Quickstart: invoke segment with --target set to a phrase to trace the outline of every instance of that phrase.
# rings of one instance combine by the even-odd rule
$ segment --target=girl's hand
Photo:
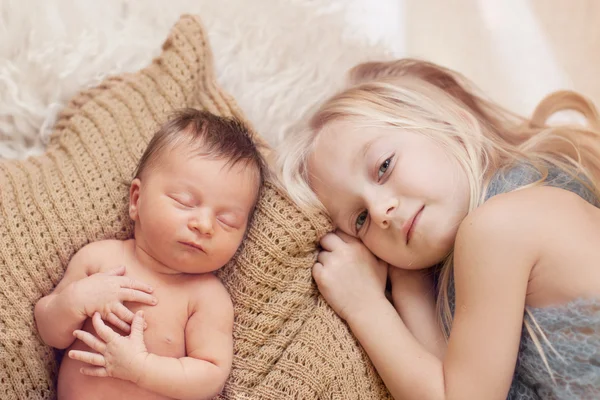
[[[323,297],[340,317],[346,320],[353,315],[367,309],[375,302],[381,300],[387,300],[384,294],[387,274],[388,265],[374,256],[361,241],[342,232],[329,233],[322,238],[320,242],[323,249],[319,254],[312,271],[314,278]]]
[[[93,274],[71,284],[72,302],[77,311],[91,318],[97,311],[104,321],[105,320],[124,332],[130,332],[130,326],[134,317],[134,313],[124,306],[123,302],[136,302],[149,305],[157,305],[157,298],[152,296],[153,288],[146,284],[124,276],[126,271],[123,265],[107,272]]]
[[[94,327],[99,338],[86,331],[78,330],[74,331],[74,336],[98,353],[76,350],[69,351],[68,356],[72,359],[86,363],[94,367],[84,367],[79,371],[85,375],[99,377],[112,377],[137,383],[142,375],[146,358],[148,354],[144,341],[144,319],[142,310],[135,314],[131,327],[131,334],[127,337],[123,337],[104,324],[99,313],[95,313],[92,319]]]

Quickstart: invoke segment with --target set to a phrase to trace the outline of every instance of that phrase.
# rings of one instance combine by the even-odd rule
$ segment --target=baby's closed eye
[[[188,208],[191,208],[195,206],[195,201],[193,197],[189,195],[185,194],[169,194],[168,197],[175,201],[178,205]]]
[[[231,228],[237,229],[241,228],[242,224],[243,224],[242,219],[242,217],[236,213],[230,212],[224,212],[226,213],[221,213],[217,216],[217,220],[223,224]]]

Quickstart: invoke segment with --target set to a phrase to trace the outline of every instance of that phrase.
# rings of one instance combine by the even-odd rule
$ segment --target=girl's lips
[[[410,241],[412,234],[420,216],[425,206],[422,206],[413,216],[413,217],[406,221],[403,227],[403,231],[405,235],[407,245]]]

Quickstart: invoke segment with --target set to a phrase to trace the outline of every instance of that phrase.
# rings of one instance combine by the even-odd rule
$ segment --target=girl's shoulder
[[[554,187],[541,186],[523,189],[496,196],[472,212],[462,221],[457,234],[454,247],[454,276],[457,288],[462,287],[463,292],[483,294],[492,287],[515,294],[515,288],[526,289],[534,267],[543,264],[549,259],[567,259],[566,255],[578,252],[585,246],[589,246],[589,241],[581,241],[582,235],[587,238],[593,236],[600,238],[600,210],[591,205],[572,192]],[[561,257],[551,257],[551,255],[561,255]]]
[[[499,194],[490,199],[474,210],[462,221],[457,234],[456,246],[463,244],[468,247],[471,242],[476,239],[482,246],[488,243],[502,243],[515,249],[525,247],[527,251],[540,251],[555,241],[559,242],[563,236],[569,232],[576,232],[583,226],[591,224],[595,220],[600,221],[600,209],[596,208],[574,192],[553,186],[534,186]]]
[[[476,209],[469,213],[461,225],[473,223],[480,220],[487,226],[496,228],[504,226],[508,229],[524,228],[533,222],[537,222],[541,226],[551,224],[557,219],[562,219],[599,209],[574,192],[564,188],[553,186],[532,186],[498,194],[489,199]]]

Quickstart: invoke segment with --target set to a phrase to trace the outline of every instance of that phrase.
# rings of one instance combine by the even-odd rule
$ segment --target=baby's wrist
[[[146,353],[141,353],[135,356],[131,364],[131,373],[129,379],[128,379],[137,385],[143,387],[148,378],[148,366],[151,361],[152,363],[152,354],[145,352]]]
[[[58,299],[61,303],[61,305],[69,310],[71,314],[75,316],[83,319],[87,318],[85,307],[79,294],[77,288],[77,282],[72,282],[58,295]]]

